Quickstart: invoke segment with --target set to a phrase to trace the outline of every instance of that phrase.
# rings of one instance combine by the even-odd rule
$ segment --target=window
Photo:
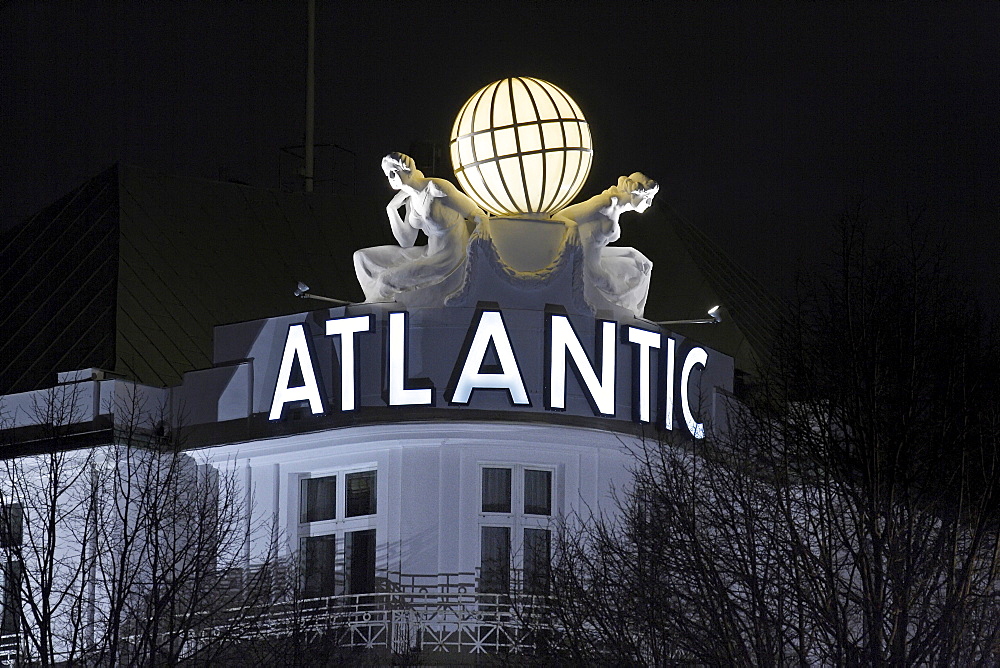
[[[0,564],[0,607],[0,635],[12,635],[18,633],[20,606],[21,568],[20,563],[11,558]]]
[[[512,468],[484,467],[482,471],[482,512],[505,513],[512,513]],[[552,514],[552,474],[551,470],[523,469],[523,512],[527,514],[548,516]]]
[[[18,503],[0,504],[0,548],[7,548],[21,546],[23,535],[23,507]]]
[[[302,581],[303,596],[311,598],[337,595],[336,578],[336,534],[322,536],[306,537],[301,540],[300,549],[302,555],[303,583]]]
[[[302,577],[301,581],[302,595],[309,598],[368,593],[375,591],[376,536],[375,517],[377,510],[377,470],[356,470],[301,478],[299,485],[299,530]]]
[[[326,476],[317,478],[302,478],[300,485],[300,522],[306,523],[332,519],[336,518],[337,482],[337,476]]]
[[[511,468],[482,468],[482,512],[511,513]]]
[[[486,593],[508,593],[510,588],[510,545],[511,529],[507,527],[481,527],[481,566],[479,591]]]
[[[547,526],[553,513],[553,470],[519,465],[482,467],[481,508],[481,560],[479,590],[484,593],[507,593],[510,589],[511,573],[519,573],[523,592],[534,594],[546,594],[549,586],[551,534]]]
[[[375,588],[375,530],[365,530],[361,531],[348,532],[345,537],[345,553],[346,589],[348,594],[361,594],[373,592]]]
[[[536,515],[551,515],[551,471],[543,470],[525,469],[524,474],[524,513]]]
[[[346,517],[353,517],[374,514],[376,513],[376,471],[365,471],[356,473],[347,473],[346,478]]]
[[[19,562],[12,556],[5,556],[0,552],[0,558],[5,559],[0,564],[0,635],[12,635],[17,633],[20,605],[21,567]],[[18,503],[5,504],[0,500],[0,548],[16,548],[23,543],[23,526],[24,518],[23,507]]]
[[[524,532],[523,549],[523,584],[525,593],[534,594],[547,594],[549,589],[550,547],[550,531],[546,529],[526,528]]]

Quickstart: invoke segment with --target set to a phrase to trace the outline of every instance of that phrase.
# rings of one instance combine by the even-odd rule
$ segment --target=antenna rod
[[[315,59],[314,55],[315,45],[315,0],[308,0],[308,22],[306,92],[305,162],[304,176],[306,192],[313,192],[314,180],[314,132],[315,92]]]

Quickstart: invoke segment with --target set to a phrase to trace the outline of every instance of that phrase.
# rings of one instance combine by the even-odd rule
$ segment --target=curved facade
[[[521,623],[518,602],[546,595],[554,533],[562,517],[615,511],[611,490],[629,488],[630,448],[667,430],[696,439],[724,417],[720,408],[732,386],[732,358],[639,320],[600,318],[559,307],[511,308],[484,302],[475,307],[402,308],[397,304],[362,304],[226,326],[216,331],[216,367],[189,375],[173,399],[178,412],[194,418],[186,436],[202,445],[189,454],[240,480],[238,499],[256,529],[247,562],[251,567],[267,558],[277,537],[279,556],[290,557],[300,595],[319,626],[349,629],[349,645],[395,651],[479,653],[514,650],[532,642]],[[271,616],[279,627],[285,617],[280,609]]]
[[[216,446],[192,453],[220,467],[233,467],[254,492],[246,498],[254,515],[276,517],[289,550],[299,550],[303,560],[305,585],[310,595],[323,596],[388,591],[416,577],[427,585],[449,575],[490,594],[505,592],[548,562],[549,533],[560,515],[589,512],[605,505],[612,485],[627,484],[626,457],[620,436],[596,429],[456,420],[437,422],[382,424],[337,429]],[[255,548],[263,555],[271,538],[262,522]],[[358,554],[366,549],[373,535],[374,553]],[[500,564],[506,558],[510,572]]]

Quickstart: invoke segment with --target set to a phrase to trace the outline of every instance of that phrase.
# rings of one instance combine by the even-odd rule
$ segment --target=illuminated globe
[[[451,157],[456,176],[463,190],[484,209],[496,216],[536,213],[552,214],[570,203],[582,187],[590,171],[593,151],[589,127],[576,103],[562,90],[549,82],[529,77],[514,77],[491,83],[474,94],[461,109],[453,126],[450,143]]]

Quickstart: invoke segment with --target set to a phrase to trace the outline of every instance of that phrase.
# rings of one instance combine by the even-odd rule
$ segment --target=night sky
[[[506,76],[527,75],[549,80],[573,95],[595,134],[594,169],[580,197],[597,194],[621,175],[641,170],[661,182],[661,198],[703,230],[737,261],[781,294],[799,269],[808,271],[830,252],[836,218],[862,201],[873,214],[917,209],[950,239],[959,268],[995,305],[1000,241],[1000,4],[744,3],[341,2],[318,0],[316,141],[340,145],[357,155],[356,170],[339,173],[356,191],[391,198],[378,165],[381,155],[425,140],[445,143],[460,105],[481,86]],[[307,2],[301,2],[7,3],[0,8],[0,181],[3,228],[8,228],[117,161],[179,174],[277,187],[280,147],[303,143]]]

